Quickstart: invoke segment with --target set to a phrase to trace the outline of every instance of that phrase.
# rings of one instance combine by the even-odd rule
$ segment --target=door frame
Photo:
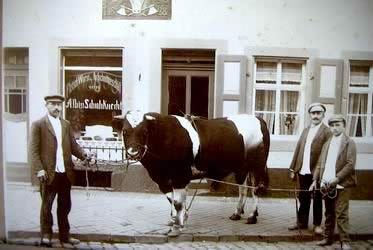
[[[191,78],[194,76],[205,76],[209,78],[208,109],[208,119],[213,118],[214,112],[214,102],[215,104],[214,95],[214,71],[186,70],[181,70],[167,69],[162,71],[162,86],[161,110],[162,114],[168,114],[169,95],[168,86],[169,88],[168,79],[169,76],[186,76],[186,101],[185,105],[186,109],[186,114],[190,114],[191,94]]]

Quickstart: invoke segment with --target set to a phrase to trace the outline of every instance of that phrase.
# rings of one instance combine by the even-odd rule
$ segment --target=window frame
[[[292,140],[298,137],[304,129],[305,113],[304,109],[301,107],[304,107],[306,102],[305,98],[307,66],[307,60],[302,58],[273,57],[268,57],[258,56],[254,57],[253,64],[253,80],[252,103],[252,111],[254,115],[257,113],[275,113],[275,133],[271,134],[271,138],[281,140],[287,139]],[[276,62],[276,84],[256,84],[257,68],[257,61],[266,62]],[[282,63],[299,63],[302,65],[301,72],[302,72],[301,81],[299,85],[282,84]],[[256,103],[256,90],[270,90],[275,91],[276,99],[275,107],[275,111],[256,111],[255,107]],[[284,113],[294,113],[299,115],[299,119],[298,123],[299,125],[297,133],[290,135],[280,134],[280,116]],[[295,91],[299,93],[299,112],[281,112],[281,91]]]
[[[369,139],[367,140],[373,139],[373,130],[372,132],[373,126],[372,124],[373,120],[373,65],[373,61],[358,61],[350,60],[348,66],[347,94],[346,111],[346,118],[350,116],[356,116],[354,117],[363,116],[367,117],[365,136],[358,137],[356,136],[350,136],[356,140],[362,140]],[[348,109],[350,101],[349,94],[367,94],[368,98],[367,107],[367,115],[361,115],[349,113]],[[369,66],[368,85],[367,87],[362,87],[350,86],[351,82],[351,70],[352,66]]]

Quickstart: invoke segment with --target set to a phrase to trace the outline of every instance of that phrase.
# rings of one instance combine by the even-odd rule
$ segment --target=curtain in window
[[[283,63],[282,66],[282,82],[280,83],[284,84],[299,85],[301,84],[302,76],[302,64],[298,63]]]
[[[292,135],[296,134],[299,126],[299,118],[298,114],[293,114],[298,112],[300,107],[298,106],[300,105],[299,98],[299,92],[295,91],[281,91],[280,118],[280,134],[288,135]]]
[[[367,136],[366,135],[367,115],[367,111],[368,95],[366,94],[362,94],[350,93],[349,96],[348,117],[347,118],[347,131],[350,136],[359,137]]]
[[[275,123],[275,111],[276,97],[276,93],[275,91],[263,90],[257,90],[256,93],[256,101],[255,105],[256,115],[257,115],[265,120],[267,124],[267,126],[269,130],[272,134],[274,133]],[[259,112],[261,111],[268,111],[266,112]]]
[[[350,86],[353,87],[368,87],[369,85],[369,73],[370,67],[368,66],[362,66],[358,65],[360,66],[351,66],[350,82]]]
[[[276,83],[277,71],[277,63],[273,62],[257,62],[256,82],[259,83],[274,84]]]

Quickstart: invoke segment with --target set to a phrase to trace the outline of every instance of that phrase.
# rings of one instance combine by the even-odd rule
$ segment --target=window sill
[[[291,152],[295,150],[295,147],[299,138],[299,135],[273,135],[270,137],[271,139],[270,151],[281,152]]]
[[[358,153],[367,154],[371,154],[373,151],[373,137],[351,137],[355,142],[356,143],[357,151]]]
[[[270,151],[273,152],[294,152],[297,143],[299,139],[299,136],[295,135],[293,136],[271,136],[271,140]],[[365,137],[363,138],[351,137],[355,142],[356,143],[357,151],[358,154],[371,154],[373,151],[373,137]]]
[[[5,120],[13,122],[23,122],[27,121],[27,113],[15,114],[10,113],[6,112],[5,111],[3,116]]]

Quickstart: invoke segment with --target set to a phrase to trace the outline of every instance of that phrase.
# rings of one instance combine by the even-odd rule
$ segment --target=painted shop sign
[[[121,103],[119,103],[116,99],[115,103],[109,103],[105,100],[98,100],[98,102],[94,102],[93,99],[84,99],[84,102],[81,102],[81,101],[74,98],[72,99],[68,99],[66,103],[66,109],[89,109],[108,110],[121,110]]]
[[[122,71],[87,71],[65,70],[65,95],[66,99],[65,104],[65,116],[67,120],[69,120],[76,133],[80,131],[86,131],[86,126],[99,125],[111,126],[112,117],[121,113],[122,105]]]
[[[103,19],[171,19],[171,0],[102,0],[102,7]]]

